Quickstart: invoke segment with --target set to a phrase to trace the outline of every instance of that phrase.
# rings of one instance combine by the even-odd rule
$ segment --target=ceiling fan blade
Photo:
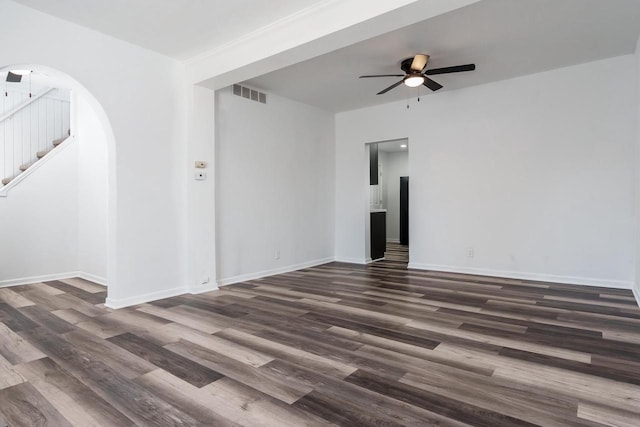
[[[377,95],[381,95],[386,93],[387,92],[403,83],[403,80],[400,80],[400,81],[388,87],[377,93]]]
[[[427,70],[425,73],[427,75],[432,75],[452,73],[469,71],[473,71],[476,67],[475,64],[466,64],[464,65],[455,66],[449,67],[439,68]]]
[[[359,76],[359,78],[367,78],[386,77],[404,77],[404,74],[382,74],[378,75],[367,75]]]
[[[423,84],[423,85],[427,87],[433,91],[436,91],[442,88],[443,88],[443,86],[431,79],[425,76],[425,80]]]
[[[412,63],[410,67],[411,70],[416,72],[420,72],[424,69],[427,64],[429,57],[428,55],[422,54],[416,54],[413,59]]]

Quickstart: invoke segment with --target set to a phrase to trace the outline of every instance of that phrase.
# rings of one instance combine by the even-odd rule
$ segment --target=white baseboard
[[[106,307],[114,309],[118,309],[162,299],[189,293],[189,289],[182,287],[178,287],[165,290],[153,292],[149,293],[125,298],[117,299],[107,297],[105,304]]]
[[[400,241],[399,239],[393,239],[387,238],[386,241],[390,243],[398,243],[399,245]]]
[[[427,270],[487,276],[496,277],[557,283],[566,284],[571,284],[622,289],[632,289],[632,282],[626,281],[604,279],[554,275],[523,272],[518,272],[468,267],[441,265],[423,264],[410,262],[408,268],[412,269]]]
[[[634,287],[632,289],[633,294],[635,298],[636,302],[640,308],[640,291]]]
[[[103,286],[107,286],[107,280],[105,277],[99,276],[93,274],[80,271],[76,273],[78,274],[74,277],[78,277],[83,279]]]
[[[189,293],[194,294],[198,294],[213,291],[215,291],[219,289],[216,283],[214,282],[211,282],[197,286],[194,286],[189,288]]]
[[[23,278],[11,279],[0,281],[0,287],[4,287],[38,283],[55,280],[61,280],[73,278],[81,278],[103,286],[107,286],[107,279],[103,277],[80,271],[72,271],[70,272],[60,273],[27,277]]]
[[[325,258],[277,268],[254,273],[250,273],[221,279],[218,279],[218,286],[224,286],[256,279],[260,278],[289,272],[302,269],[324,264],[335,261],[333,257],[328,258]]]
[[[0,281],[0,287],[4,287],[21,285],[37,283],[55,280],[67,279],[69,278],[78,277],[78,271],[72,271],[74,272],[69,272],[52,274],[35,276],[26,277],[22,278],[10,279]]]
[[[365,265],[369,262],[370,262],[370,258],[366,259],[353,258],[345,257],[337,257],[333,260],[336,262]]]

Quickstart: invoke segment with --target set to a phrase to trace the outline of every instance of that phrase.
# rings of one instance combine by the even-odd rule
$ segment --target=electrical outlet
[[[206,168],[207,166],[207,162],[205,161],[195,161],[195,168],[202,169]]]
[[[474,256],[474,248],[472,247],[468,247],[467,250],[467,257],[469,258],[473,258]]]
[[[280,259],[280,253],[279,249],[276,249],[274,256],[274,257],[276,260]]]

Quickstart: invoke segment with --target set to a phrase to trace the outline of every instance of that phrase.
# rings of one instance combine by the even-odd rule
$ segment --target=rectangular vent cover
[[[267,96],[266,94],[253,89],[248,88],[237,84],[233,84],[233,94],[245,98],[258,102],[265,104],[267,103]]]

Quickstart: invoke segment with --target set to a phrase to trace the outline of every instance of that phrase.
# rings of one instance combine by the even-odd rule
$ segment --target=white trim
[[[364,265],[368,264],[371,260],[370,258],[365,259],[355,258],[343,257],[345,258],[337,257],[333,260],[336,262],[346,263]]]
[[[221,52],[227,51],[233,49],[239,45],[264,38],[264,36],[270,33],[287,27],[294,22],[315,14],[320,10],[324,9],[340,2],[337,0],[324,0],[319,3],[314,4],[306,8],[293,13],[243,35],[237,38],[223,44],[184,60],[185,65],[190,65],[202,60],[217,56]]]
[[[636,302],[640,308],[640,291],[638,291],[634,286],[632,289],[633,294],[635,298]]]
[[[71,271],[73,272],[60,273],[27,277],[23,278],[11,279],[0,281],[0,287],[5,287],[40,283],[55,280],[62,280],[74,278],[80,278],[103,286],[107,286],[107,279],[99,276],[79,271]]]
[[[13,279],[4,280],[0,281],[0,288],[5,287],[23,285],[38,283],[55,280],[67,279],[77,277],[79,273],[75,271],[70,272],[51,274],[35,276]]]
[[[289,272],[302,269],[324,264],[335,261],[333,257],[325,258],[302,263],[259,272],[246,274],[222,279],[218,279],[218,286],[224,286],[256,279],[260,278]]]
[[[50,151],[43,157],[37,161],[25,171],[17,175],[11,182],[4,186],[0,188],[0,197],[7,197],[9,191],[46,163],[62,150],[74,139],[73,135],[67,137],[64,141]]]
[[[220,289],[219,288],[215,282],[211,282],[194,287],[190,287],[189,292],[189,293],[194,294],[198,294],[212,291],[216,291]]]
[[[387,238],[386,242],[387,241],[389,243],[398,243],[399,245],[400,241],[399,239],[393,239]]]
[[[184,287],[178,287],[169,289],[120,299],[116,299],[108,297],[106,299],[105,306],[109,308],[116,309],[123,308],[148,302],[162,299],[189,293],[188,289]]]
[[[486,276],[539,281],[566,284],[571,284],[622,289],[632,289],[632,282],[617,280],[554,275],[524,272],[517,272],[502,270],[496,270],[479,268],[428,264],[413,263],[409,262],[408,268],[415,269],[478,275]]]
[[[92,274],[80,271],[78,271],[76,277],[95,283],[103,286],[107,286],[107,279],[104,277],[99,276]]]

